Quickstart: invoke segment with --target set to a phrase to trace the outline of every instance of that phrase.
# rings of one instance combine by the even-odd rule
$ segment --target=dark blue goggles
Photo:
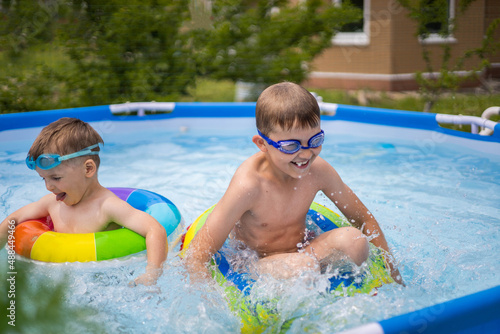
[[[99,146],[99,142],[98,144],[93,145],[83,149],[80,151],[70,154],[62,156],[55,154],[43,154],[39,156],[36,160],[33,160],[33,157],[28,156],[26,159],[26,164],[29,169],[34,170],[38,167],[43,170],[47,170],[55,167],[59,165],[63,161],[82,156],[91,155],[98,155],[100,151],[93,151],[91,150]]]
[[[276,148],[280,151],[287,154],[293,154],[297,152],[302,149],[307,149],[316,148],[322,145],[324,141],[324,131],[322,130],[317,134],[311,137],[308,142],[308,146],[301,146],[301,142],[297,140],[285,140],[276,142],[267,137],[258,130],[258,134],[265,140],[266,140],[268,144]]]

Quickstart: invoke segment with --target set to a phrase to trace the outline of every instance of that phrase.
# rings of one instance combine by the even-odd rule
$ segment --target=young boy
[[[296,84],[285,82],[268,87],[259,97],[256,107],[256,122],[258,133],[252,139],[260,151],[242,163],[235,173],[226,192],[192,242],[186,258],[187,267],[192,278],[198,280],[210,277],[206,266],[214,253],[220,249],[230,233],[258,253],[257,271],[261,274],[270,274],[278,279],[296,275],[305,270],[318,270],[330,263],[346,258],[360,266],[368,257],[369,250],[366,236],[372,236],[371,243],[389,252],[388,246],[378,223],[359,199],[343,181],[332,166],[318,156],[324,139],[324,134],[320,127],[320,111],[316,100],[307,90]],[[354,227],[338,228],[320,235],[311,240],[306,233],[306,214],[318,191],[322,191],[342,212]],[[391,273],[397,282],[402,283],[398,270],[391,265]]]
[[[135,209],[120,199],[109,190],[99,184],[97,173],[100,161],[99,156],[100,145],[103,141],[99,134],[88,124],[76,118],[62,118],[45,127],[38,136],[29,151],[26,161],[29,168],[36,171],[43,179],[49,193],[37,201],[20,208],[5,219],[0,226],[0,247],[4,247],[6,242],[9,222],[20,223],[27,220],[50,216],[55,232],[68,233],[89,233],[118,228],[117,224],[130,229],[146,238],[147,254],[148,263],[144,274],[135,279],[136,284],[153,285],[162,272],[162,264],[166,260],[168,248],[165,229],[149,214]]]

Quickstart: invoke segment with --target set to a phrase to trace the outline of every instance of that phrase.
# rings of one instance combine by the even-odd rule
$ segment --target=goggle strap
[[[99,153],[99,151],[93,151],[91,150],[99,146],[99,142],[98,144],[93,145],[86,148],[80,151],[70,154],[63,156],[58,158],[58,161],[63,161],[77,157],[88,155],[98,155]]]
[[[84,151],[80,151],[72,154],[66,155],[57,159],[59,161],[63,161],[78,157],[82,156],[91,155],[98,155],[99,153],[99,151],[95,151],[88,150]],[[78,153],[80,154],[77,154]]]

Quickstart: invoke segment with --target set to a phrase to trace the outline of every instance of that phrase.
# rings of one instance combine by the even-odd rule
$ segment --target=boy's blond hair
[[[299,85],[289,82],[283,82],[271,86],[265,89],[258,98],[256,108],[256,121],[257,129],[261,131],[264,135],[269,135],[277,126],[284,130],[289,130],[294,127],[305,128],[317,127],[320,123],[320,109],[315,97],[308,91]]]
[[[37,137],[29,150],[28,155],[35,160],[42,154],[54,154],[65,155],[77,152],[85,148],[100,143],[104,144],[101,136],[87,123],[79,119],[64,117],[46,126]],[[99,155],[90,155],[87,157],[95,161],[97,167],[99,167],[100,161]],[[96,147],[91,151],[99,151],[100,147]]]

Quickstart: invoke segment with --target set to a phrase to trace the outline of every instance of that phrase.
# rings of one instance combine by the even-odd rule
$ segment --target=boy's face
[[[36,170],[45,182],[47,190],[55,194],[56,196],[56,200],[60,201],[69,206],[74,205],[79,203],[85,193],[87,176],[86,178],[84,159],[76,159],[73,161],[65,161],[53,168],[48,170],[43,170],[37,167]]]
[[[308,174],[312,164],[315,159],[321,152],[321,146],[316,148],[302,149],[293,154],[284,153],[266,142],[265,143],[268,154],[271,160],[276,167],[285,174],[294,178],[300,178]],[[287,131],[280,128],[276,128],[268,135],[270,139],[276,142],[290,140],[298,140],[303,147],[308,147],[310,139],[321,131],[320,125],[316,127],[303,129],[297,127]]]

